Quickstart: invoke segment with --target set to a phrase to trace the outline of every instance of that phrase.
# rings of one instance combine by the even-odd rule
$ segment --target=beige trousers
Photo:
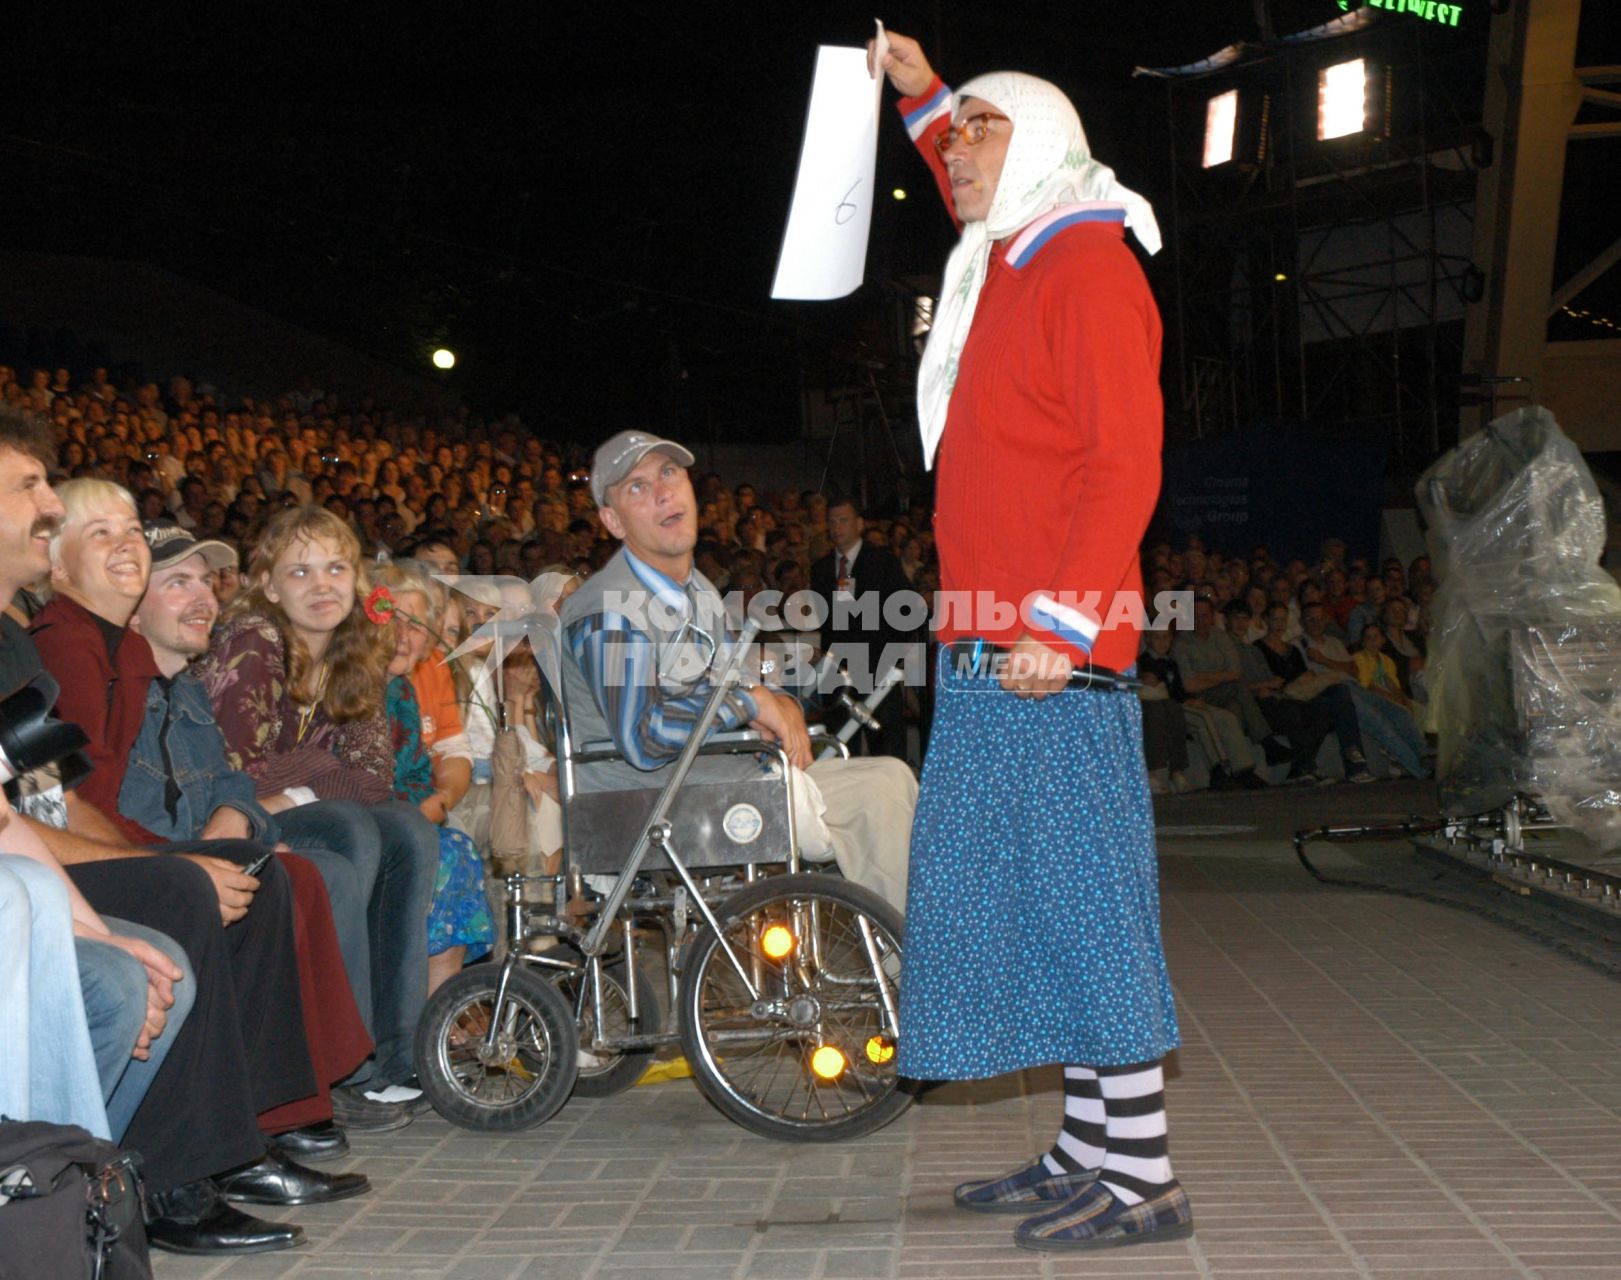
[[[889,756],[814,761],[808,770],[794,772],[795,815],[802,857],[809,861],[834,861],[846,878],[877,893],[904,915],[911,829],[919,788],[912,771],[902,762]]]

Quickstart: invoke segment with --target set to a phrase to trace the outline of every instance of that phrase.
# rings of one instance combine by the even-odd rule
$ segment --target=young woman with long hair
[[[416,807],[393,799],[391,783],[394,759],[383,694],[391,648],[389,632],[368,620],[359,604],[367,583],[358,538],[347,523],[320,507],[304,506],[281,511],[268,522],[251,554],[242,595],[231,606],[210,651],[195,667],[209,694],[233,764],[257,779],[260,802],[277,815],[283,837],[319,865],[332,897],[359,900],[368,936],[341,938],[351,985],[378,1048],[365,1084],[374,1094],[413,1075],[412,1045],[416,1022],[427,997],[426,921],[438,865],[438,835]]]

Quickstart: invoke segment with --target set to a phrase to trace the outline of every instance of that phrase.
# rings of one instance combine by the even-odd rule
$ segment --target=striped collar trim
[[[1006,255],[1006,263],[1017,270],[1026,266],[1053,237],[1068,227],[1083,222],[1111,222],[1124,224],[1126,216],[1124,205],[1102,201],[1089,201],[1058,206],[1025,227],[1014,240]]]
[[[663,607],[685,619],[690,618],[691,606],[686,589],[670,577],[639,559],[626,547],[624,551],[626,561],[635,576],[659,602]]]

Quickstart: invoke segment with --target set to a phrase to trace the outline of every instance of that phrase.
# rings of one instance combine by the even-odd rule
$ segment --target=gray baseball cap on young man
[[[205,538],[198,539],[176,521],[158,519],[144,522],[143,531],[151,552],[151,568],[156,569],[166,567],[192,555],[201,553],[208,568],[217,569],[237,565],[238,553],[223,541]]]
[[[607,490],[625,479],[647,454],[655,451],[662,452],[684,467],[691,467],[695,460],[694,455],[682,445],[645,432],[630,430],[616,434],[599,447],[594,456],[590,479],[590,489],[597,506],[605,505]]]

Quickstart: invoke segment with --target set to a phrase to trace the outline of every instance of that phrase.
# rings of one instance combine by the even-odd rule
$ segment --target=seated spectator
[[[1286,638],[1289,619],[1286,607],[1275,603],[1267,613],[1267,634],[1254,646],[1265,661],[1272,677],[1283,682],[1278,691],[1283,697],[1326,715],[1338,741],[1346,781],[1359,783],[1374,782],[1363,751],[1356,707],[1348,689],[1336,681],[1311,673],[1302,652]],[[1262,696],[1263,711],[1272,705]],[[1315,604],[1307,607],[1320,612],[1321,604]]]
[[[1249,740],[1257,744],[1266,743],[1273,731],[1247,683],[1240,648],[1234,638],[1216,627],[1214,607],[1210,599],[1201,596],[1194,601],[1194,631],[1179,633],[1171,649],[1189,699],[1198,698],[1211,705],[1231,712],[1238,717]]]
[[[1404,596],[1392,595],[1387,597],[1379,618],[1386,643],[1386,650],[1396,667],[1403,692],[1416,702],[1427,701],[1425,678],[1425,654],[1422,641],[1409,630],[1410,604]]]
[[[1401,690],[1394,662],[1384,650],[1385,639],[1382,627],[1376,622],[1369,622],[1364,628],[1358,646],[1352,655],[1359,683],[1390,706],[1405,714],[1408,721],[1414,721],[1411,729],[1402,721],[1402,735],[1410,741],[1419,731],[1416,724],[1414,702]],[[1422,764],[1418,770],[1412,769],[1408,761],[1397,761],[1400,767],[1416,777],[1427,776],[1428,768]]]
[[[73,922],[65,888],[40,865],[9,852],[12,843],[0,825],[0,1031],[7,1049],[0,1057],[0,1115],[14,1120],[37,1120],[76,1125],[106,1140],[110,1135],[76,962],[69,962],[73,952]],[[145,1002],[113,1001],[113,1012],[121,1016],[145,1010]],[[131,1018],[125,1025],[126,1045],[132,1050],[141,1027]],[[10,826],[10,804],[0,798],[0,819]]]
[[[1294,577],[1286,573],[1276,577],[1268,587],[1267,607],[1256,611],[1255,623],[1259,624],[1262,635],[1256,637],[1252,643],[1257,642],[1269,631],[1268,612],[1272,605],[1282,605],[1288,612],[1287,638],[1291,644],[1301,633],[1299,618],[1299,606],[1296,596],[1298,586]],[[1305,566],[1300,561],[1292,561],[1291,566],[1304,582]]]
[[[582,767],[578,786],[593,791],[657,787],[688,739],[695,717],[709,694],[709,662],[727,625],[719,593],[693,570],[697,508],[686,469],[693,456],[679,444],[620,433],[598,449],[590,483],[605,527],[622,545],[607,566],[587,580],[562,608],[565,698],[580,741],[612,739],[625,759]],[[887,756],[814,762],[798,701],[760,686],[731,694],[716,729],[752,726],[785,745],[793,775],[800,850],[808,860],[835,860],[843,873],[904,911],[907,853],[918,784],[908,768]],[[758,770],[753,760],[706,757],[693,762],[693,775],[721,780]],[[667,609],[631,611],[631,600],[689,601],[686,624],[659,623]]]
[[[74,922],[65,883],[39,863],[11,853],[10,805],[0,797],[0,897],[0,1031],[7,1049],[0,1057],[0,1115],[15,1121],[37,1120],[80,1127],[105,1140],[112,1136],[104,1104],[104,1082],[75,952]],[[130,957],[136,984],[123,991],[113,975],[102,1030],[108,1056],[120,1065],[127,1063],[147,1025],[147,983],[143,967]]]
[[[1388,759],[1413,776],[1423,776],[1425,743],[1412,717],[1360,684],[1355,663],[1343,643],[1329,633],[1326,610],[1320,605],[1307,607],[1303,621],[1306,633],[1297,644],[1311,671],[1334,679],[1349,692],[1354,702],[1362,735],[1380,746]]]
[[[1255,753],[1237,715],[1189,694],[1183,683],[1181,669],[1172,656],[1173,634],[1168,628],[1145,631],[1143,652],[1139,655],[1139,673],[1147,687],[1162,686],[1181,708],[1188,731],[1199,741],[1210,767],[1209,787],[1222,790],[1237,786],[1254,789],[1264,788],[1267,784],[1255,771]]]
[[[38,1041],[8,1040],[7,1068],[27,1075],[32,1060],[32,1109],[0,1106],[0,1114],[78,1124],[98,1135],[120,1142],[191,1010],[196,985],[183,950],[169,937],[130,922],[103,918],[85,899],[36,833],[14,814],[0,789],[0,864],[9,865],[34,908],[34,957],[46,959],[52,977],[77,983],[48,1009],[28,1011]],[[41,924],[56,913],[40,909],[60,895],[71,924],[73,943],[71,956]],[[80,1017],[88,1033],[98,1089],[88,1088],[83,1074],[88,1061],[71,1044]],[[26,963],[16,979],[29,980]],[[10,1007],[0,999],[0,1017]],[[11,1077],[0,1069],[0,1081]]]
[[[1239,645],[1253,644],[1265,634],[1265,607],[1257,613],[1253,612],[1250,599],[1229,601],[1221,607],[1219,615],[1226,633]],[[1254,590],[1250,595],[1258,595],[1260,591]]]
[[[439,614],[433,603],[434,586],[420,575],[394,567],[379,574],[393,596],[394,655],[388,667],[387,705],[396,759],[392,782],[395,798],[415,804],[438,831],[439,867],[428,922],[428,994],[467,963],[488,953],[495,938],[484,888],[482,858],[467,833],[450,823],[450,813],[464,797],[471,783],[472,756],[462,725],[452,677],[433,641]]]
[[[257,803],[253,779],[230,768],[205,691],[187,669],[189,661],[206,652],[217,608],[209,588],[211,558],[217,563],[230,554],[223,545],[196,541],[177,525],[166,522],[146,529],[153,560],[152,578],[129,626],[144,640],[161,675],[145,683],[145,716],[118,790],[118,819],[136,840],[191,842],[182,846],[201,849],[208,833],[271,842],[278,833],[274,819]],[[344,1132],[333,1122],[336,1109],[345,1128],[384,1131],[410,1122],[403,1107],[370,1102],[351,1087],[329,1090],[367,1059],[373,1047],[345,973],[341,936],[350,935],[365,943],[365,902],[352,893],[333,905],[316,865],[278,844],[279,860],[292,878],[299,907],[296,918],[301,997],[316,1070],[316,1095],[260,1116],[273,1150],[293,1158],[330,1159],[348,1149]]]
[[[362,584],[359,543],[350,527],[319,507],[282,510],[267,524],[250,560],[247,589],[221,624],[208,651],[192,668],[206,688],[225,741],[228,761],[255,779],[259,802],[276,815],[284,840],[311,855],[333,895],[355,890],[367,905],[368,947],[344,952],[354,993],[377,1047],[367,1093],[384,1102],[417,1100],[415,1090],[389,1093],[412,1075],[414,1030],[427,994],[426,921],[438,864],[438,835],[415,807],[392,799],[393,754],[390,729],[382,701],[388,636],[359,610],[357,591]]]
[[[207,720],[201,744],[187,721],[171,714],[169,678],[183,670],[186,655],[173,655],[171,672],[154,665],[153,645],[127,624],[135,606],[128,592],[145,588],[151,556],[128,493],[103,480],[71,480],[60,492],[67,515],[52,545],[52,582],[58,593],[36,619],[34,635],[47,669],[66,684],[57,711],[86,730],[96,767],[76,795],[134,844],[160,853],[192,855],[218,872],[222,884],[242,875],[239,868],[272,852],[254,837],[273,837],[268,817],[252,801],[250,789],[226,792],[184,828],[166,811],[202,747],[218,751],[218,733]],[[272,1155],[249,1173],[231,1175],[224,1185],[228,1194],[255,1195],[266,1182],[287,1182],[282,1137],[291,1134],[294,1146],[306,1142],[308,1125],[331,1126],[332,1110],[325,1088],[365,1059],[371,1047],[345,982],[327,894],[314,867],[289,853],[280,860],[292,890],[301,1013],[315,1076],[314,1089],[260,1115],[260,1127],[271,1139]],[[138,747],[137,734],[155,714],[157,721],[146,766],[165,807],[151,812],[161,834],[129,818],[120,808],[120,792]],[[307,1192],[331,1200],[366,1190],[365,1179],[353,1178]],[[196,543],[175,524],[165,551]],[[106,680],[71,679],[86,669],[108,673]],[[149,710],[150,694],[157,694],[164,708]],[[211,590],[199,604],[212,605]]]
[[[1186,773],[1189,762],[1187,721],[1180,701],[1173,698],[1165,682],[1151,669],[1146,652],[1138,663],[1138,673],[1142,683],[1139,692],[1143,723],[1144,758],[1148,771],[1149,789],[1155,794],[1177,793],[1190,789]]]
[[[1244,634],[1234,634],[1233,639],[1242,644],[1253,643],[1253,639],[1249,637],[1253,631],[1255,638],[1259,638],[1260,628],[1264,628],[1263,619],[1270,600],[1269,582],[1276,580],[1268,578],[1266,582],[1253,578],[1248,588],[1240,599],[1247,608],[1250,620]],[[1225,615],[1218,621],[1232,634],[1232,626]]]
[[[1272,732],[1262,743],[1269,763],[1287,762],[1290,766],[1286,781],[1292,783],[1316,783],[1322,780],[1316,772],[1316,760],[1322,744],[1333,728],[1326,707],[1295,701],[1283,693],[1287,681],[1274,673],[1257,643],[1239,648],[1245,681]]]
[[[1362,599],[1351,611],[1345,628],[1347,643],[1354,649],[1359,647],[1361,631],[1369,622],[1378,622],[1386,599],[1386,586],[1380,578],[1368,578],[1366,582]]]
[[[229,870],[229,903],[217,896],[207,870],[184,859],[134,856],[117,831],[89,805],[65,795],[55,774],[38,771],[7,784],[20,821],[36,833],[96,910],[149,926],[183,946],[196,979],[194,1007],[131,1121],[124,1141],[142,1152],[152,1217],[147,1234],[158,1246],[193,1252],[246,1252],[289,1247],[302,1237],[298,1228],[258,1220],[227,1206],[213,1177],[257,1165],[265,1154],[254,1111],[313,1091],[307,1049],[298,1016],[296,969],[291,960],[291,903],[279,872],[257,880]],[[0,412],[0,535],[22,552],[0,563],[0,594],[7,595],[45,568],[46,538],[61,518],[62,506],[46,482],[43,459],[50,455],[42,425],[6,409]],[[0,620],[0,695],[35,679],[44,668],[28,635],[8,617]],[[316,1193],[325,1180],[313,1171],[290,1169],[280,1197],[285,1203],[291,1186]],[[253,911],[236,908],[241,897],[252,899]],[[240,917],[227,931],[222,911]],[[99,637],[86,656],[107,650]],[[239,1004],[237,981],[251,1002]]]
[[[555,565],[542,571],[532,597],[533,607],[551,614],[543,635],[500,654],[488,639],[479,646],[472,666],[469,696],[464,700],[467,734],[474,758],[474,787],[465,806],[481,845],[486,842],[489,827],[490,787],[493,781],[492,756],[499,718],[496,710],[504,705],[506,724],[515,730],[524,752],[523,784],[528,810],[528,858],[522,867],[499,866],[501,875],[517,869],[531,875],[551,875],[557,872],[562,845],[562,824],[556,760],[544,744],[545,736],[540,720],[542,666],[546,672],[552,698],[560,696],[560,640],[555,619],[558,606],[580,586],[580,577]],[[531,647],[537,641],[544,654]]]

